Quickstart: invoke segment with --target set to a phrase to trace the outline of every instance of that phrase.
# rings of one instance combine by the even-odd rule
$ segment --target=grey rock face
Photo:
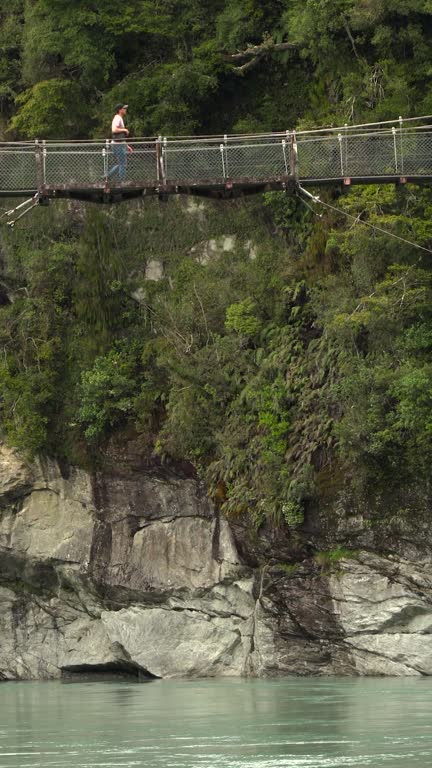
[[[290,544],[280,534],[272,546],[256,537],[253,546],[215,510],[196,480],[137,468],[94,477],[75,469],[64,477],[55,463],[46,462],[27,467],[12,451],[0,445],[0,680],[58,677],[79,672],[116,670],[156,677],[295,674],[432,675],[432,561],[424,559],[408,560],[360,551],[353,559],[341,560],[333,574],[317,564],[312,556],[304,555],[300,564],[290,568],[269,560],[279,538],[279,557],[284,560]]]
[[[228,523],[217,515],[195,481],[135,472],[126,477],[92,478],[82,471],[74,471],[64,479],[55,464],[35,468],[33,486],[27,490],[28,478],[22,475],[20,503],[6,507],[0,517],[0,674],[2,679],[57,677],[64,671],[130,665],[145,674],[156,676],[243,674],[250,649],[251,618],[255,603],[252,593],[253,580],[249,570],[241,564]],[[13,489],[18,493],[18,478]]]
[[[140,608],[130,608],[115,613],[111,612],[102,614],[102,621],[107,627],[110,638],[121,645],[129,656],[135,660],[141,667],[157,677],[194,676],[237,675],[243,672],[246,654],[250,646],[247,622],[239,617],[224,617],[199,611],[182,610],[176,611],[163,608],[156,608],[144,610]]]
[[[18,456],[14,451],[9,448],[5,444],[0,442],[0,508],[9,503],[24,493],[31,488],[33,478],[31,470]]]
[[[331,584],[333,599],[340,623],[344,631],[344,644],[350,655],[357,673],[364,675],[388,674],[393,675],[432,675],[432,562],[428,560],[410,562],[398,557],[385,559],[369,553],[361,553],[356,561],[344,561],[343,578],[332,577]]]
[[[236,235],[227,235],[201,242],[193,246],[189,252],[194,256],[200,264],[205,265],[209,264],[212,260],[216,259],[223,254],[234,250],[236,246]]]
[[[42,560],[56,560],[81,564],[89,562],[95,513],[89,477],[84,472],[74,471],[68,480],[62,478],[56,465],[46,465],[44,477],[40,468],[36,468],[34,473],[35,481],[29,493],[22,495],[19,506],[6,508],[0,516],[0,546],[27,557]],[[22,484],[27,482],[28,476],[22,475]],[[16,494],[20,490],[16,482],[15,489]]]

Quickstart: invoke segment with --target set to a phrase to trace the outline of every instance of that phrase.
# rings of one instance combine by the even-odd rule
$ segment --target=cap
[[[121,109],[126,108],[126,109],[128,108],[128,104],[126,104],[120,103],[116,105],[115,109],[116,113],[120,111]]]

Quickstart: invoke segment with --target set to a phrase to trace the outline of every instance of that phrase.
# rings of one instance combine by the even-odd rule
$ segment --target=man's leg
[[[119,145],[119,148],[121,151],[118,156],[118,171],[119,181],[122,182],[125,178],[126,174],[127,154],[127,146],[125,142]]]
[[[118,143],[114,143],[112,146],[112,150],[115,163],[109,171],[107,178],[111,178],[114,174],[118,174],[120,178],[121,155],[122,145]]]

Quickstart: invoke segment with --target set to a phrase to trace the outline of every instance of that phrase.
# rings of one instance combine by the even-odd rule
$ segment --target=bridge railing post
[[[160,145],[160,156],[158,164],[158,179],[160,183],[165,184],[168,176],[168,142],[166,137],[159,137]]]
[[[396,134],[396,129],[393,125],[392,130],[393,141],[394,151],[395,173],[399,173],[398,162],[397,141]]]
[[[40,144],[38,139],[35,139],[35,152],[36,174],[36,179],[38,190],[42,189],[44,185],[43,177],[42,160],[42,152]]]
[[[165,184],[166,180],[166,172],[164,162],[164,155],[162,143],[162,136],[159,136],[156,141],[155,145],[156,151],[156,169],[157,179],[160,184]],[[165,139],[164,141],[166,149],[167,140]],[[166,150],[165,154],[166,155]]]
[[[288,164],[287,153],[286,141],[284,138],[281,143],[282,143],[282,149],[283,153],[285,170],[285,173],[288,177],[289,173],[289,168]]]
[[[229,172],[228,153],[227,149],[228,141],[228,137],[226,133],[224,136],[224,162],[225,174],[225,178],[229,177]]]
[[[344,166],[343,145],[343,141],[342,134],[338,132],[338,136],[340,155],[340,161],[341,177],[345,177]]]
[[[286,138],[282,140],[281,145],[282,143],[282,149],[284,161],[285,171],[286,176],[289,176],[290,172],[290,165],[289,158],[287,152],[287,143],[288,145],[288,150],[289,148],[289,142],[290,138],[289,133],[290,132],[286,131]]]
[[[345,123],[344,128],[344,143],[343,141],[344,147],[344,176],[348,175],[348,125],[349,124]]]
[[[220,145],[221,160],[222,166],[222,175],[224,179],[226,178],[226,174],[225,155],[225,150],[224,145],[222,142]]]
[[[42,142],[42,183],[45,188],[46,185],[46,165],[47,151],[46,142],[44,139]]]
[[[405,171],[404,166],[404,157],[403,134],[403,120],[402,116],[399,116],[399,121],[400,143],[400,171],[403,176]]]
[[[106,139],[105,145],[102,150],[103,162],[103,174],[105,179],[108,179],[109,165],[110,143],[109,139]]]
[[[223,179],[227,179],[229,175],[228,170],[228,156],[227,147],[228,137],[226,134],[224,137],[224,142],[220,143],[219,147],[221,155],[222,171]]]
[[[290,163],[289,165],[291,173],[295,178],[298,182],[299,176],[298,148],[296,132],[292,131],[290,135]]]

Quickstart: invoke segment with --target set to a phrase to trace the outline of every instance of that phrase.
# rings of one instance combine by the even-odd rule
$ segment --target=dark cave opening
[[[159,678],[138,665],[127,661],[118,661],[99,664],[92,664],[70,665],[62,667],[61,672],[63,681],[70,682],[77,681],[81,682],[86,681],[106,681],[121,680],[139,682],[149,682]]]

